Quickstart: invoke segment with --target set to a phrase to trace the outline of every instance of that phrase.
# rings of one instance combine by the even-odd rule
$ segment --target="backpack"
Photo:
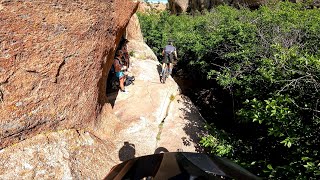
[[[125,83],[125,86],[129,86],[130,84],[134,85],[134,82],[132,81],[135,81],[135,77],[133,76],[127,76]]]

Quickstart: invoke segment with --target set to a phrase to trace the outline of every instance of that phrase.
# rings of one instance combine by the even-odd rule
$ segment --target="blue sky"
[[[153,2],[157,3],[158,2],[167,3],[169,1],[167,0],[148,0],[149,2]]]

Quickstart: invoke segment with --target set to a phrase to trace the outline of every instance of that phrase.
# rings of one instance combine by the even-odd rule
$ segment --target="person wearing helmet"
[[[171,40],[169,40],[168,45],[165,46],[162,52],[162,54],[164,58],[163,57],[162,67],[162,71],[160,75],[161,77],[164,73],[164,71],[166,64],[168,64],[169,72],[170,75],[172,72],[172,63],[174,59],[177,59],[177,54],[176,49],[173,45],[173,41]]]

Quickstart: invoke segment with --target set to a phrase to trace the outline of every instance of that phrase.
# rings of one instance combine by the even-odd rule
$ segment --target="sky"
[[[148,0],[148,2],[152,2],[157,3],[158,2],[167,3],[169,1],[167,0]]]

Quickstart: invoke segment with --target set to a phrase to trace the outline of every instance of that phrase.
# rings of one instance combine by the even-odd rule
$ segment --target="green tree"
[[[319,179],[320,171],[319,147],[320,143],[320,91],[320,10],[316,8],[310,9],[308,5],[304,4],[285,2],[280,2],[275,4],[263,6],[256,10],[251,10],[244,8],[238,9],[228,6],[218,6],[211,11],[191,16],[184,14],[175,17],[166,12],[159,13],[139,14],[143,33],[147,43],[156,53],[160,57],[161,48],[166,44],[168,39],[174,39],[178,52],[179,59],[178,66],[191,78],[204,81],[211,86],[209,91],[198,97],[201,106],[207,106],[210,111],[203,111],[209,121],[208,128],[211,134],[203,138],[201,142],[208,150],[208,152],[230,158],[247,168],[257,175],[269,178],[282,179]],[[221,129],[215,126],[223,121],[216,110],[215,100],[220,97],[222,101],[227,101],[232,105],[223,107],[233,114],[231,123]],[[206,99],[209,103],[202,103]],[[228,96],[220,96],[227,93]],[[215,88],[219,90],[213,92]]]

